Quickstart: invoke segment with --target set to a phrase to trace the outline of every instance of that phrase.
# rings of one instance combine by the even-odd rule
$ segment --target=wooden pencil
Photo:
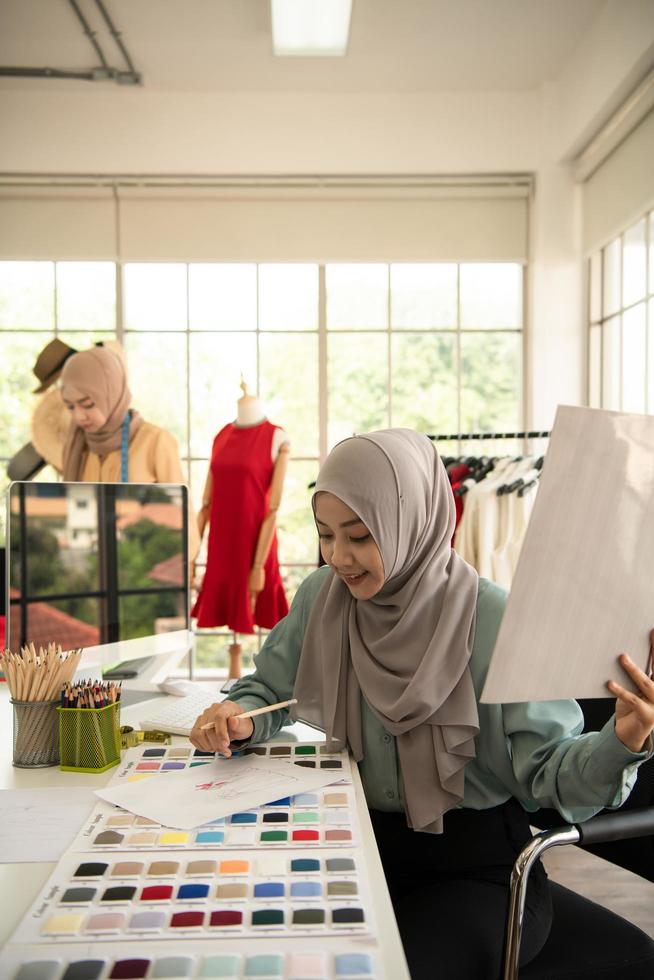
[[[293,704],[297,703],[297,699],[292,699],[265,706],[242,713],[238,715],[233,715],[229,717],[239,719],[250,718],[276,710],[281,709]],[[201,726],[200,730],[207,730],[215,727],[215,723],[211,722]]]

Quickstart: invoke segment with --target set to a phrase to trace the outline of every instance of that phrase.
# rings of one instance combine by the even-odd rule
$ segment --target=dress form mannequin
[[[247,427],[260,424],[266,420],[265,410],[257,397],[248,393],[247,384],[242,378],[240,384],[243,395],[237,400],[237,413],[235,424],[239,427]],[[285,443],[287,454],[290,449],[287,435],[283,430],[278,428],[273,436],[272,455],[273,463],[277,460],[281,449]]]
[[[243,393],[237,402],[237,411],[236,424],[243,426],[255,425],[261,423],[266,417],[262,406],[258,398],[249,393],[245,382],[242,378],[240,386]]]
[[[275,427],[270,448],[272,468],[265,512],[258,529],[252,560],[247,578],[247,596],[251,615],[254,616],[257,600],[266,587],[266,564],[275,541],[274,561],[277,576],[276,557],[276,516],[279,509],[290,449],[288,438],[283,430]],[[237,431],[257,428],[264,425],[271,428],[259,399],[248,393],[245,382],[241,381],[242,396],[237,403],[237,417],[230,428]],[[201,537],[210,519],[213,496],[213,459],[205,486],[203,505],[198,518],[198,527]],[[229,677],[239,677],[241,673],[241,646],[238,639],[238,633],[234,631],[232,643],[229,648],[230,658]],[[196,608],[201,605],[199,596]]]

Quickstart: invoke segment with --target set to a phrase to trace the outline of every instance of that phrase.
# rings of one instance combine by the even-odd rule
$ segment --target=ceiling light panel
[[[336,57],[345,55],[347,47],[352,4],[352,0],[271,0],[273,51],[276,56],[312,57],[319,56]]]

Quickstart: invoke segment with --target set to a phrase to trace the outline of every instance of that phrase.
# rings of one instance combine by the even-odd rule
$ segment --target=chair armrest
[[[504,956],[503,980],[517,980],[520,946],[524,913],[526,891],[529,873],[536,860],[549,848],[569,844],[590,844],[650,835],[654,834],[654,806],[637,809],[601,814],[585,822],[544,831],[534,836],[525,846],[518,856],[512,871]]]
[[[654,835],[654,806],[632,810],[601,814],[582,823],[575,824],[579,834],[579,844],[593,844],[644,836]]]

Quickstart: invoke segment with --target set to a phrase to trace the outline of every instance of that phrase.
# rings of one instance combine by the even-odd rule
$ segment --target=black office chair
[[[531,839],[516,860],[511,880],[511,893],[507,922],[503,980],[630,980],[652,980],[654,976],[654,942],[639,929],[608,910],[556,883],[551,883],[553,920],[551,932],[542,950],[529,964],[519,970],[519,956],[525,901],[529,872],[535,861],[549,848],[569,844],[600,845],[605,843],[649,838],[654,832],[654,806],[601,814],[583,823],[540,832]]]

